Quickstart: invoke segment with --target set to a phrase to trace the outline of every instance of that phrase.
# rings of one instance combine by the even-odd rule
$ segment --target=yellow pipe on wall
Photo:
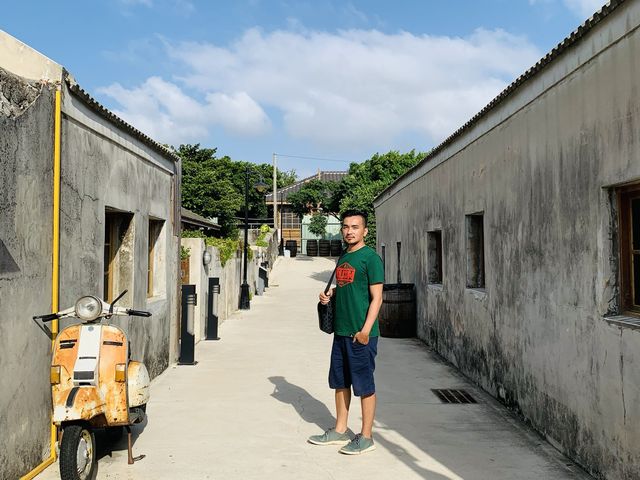
[[[53,195],[53,228],[52,251],[52,313],[59,311],[59,258],[60,246],[59,242],[60,230],[60,198],[61,176],[61,91],[57,89],[55,97],[54,143],[54,162]],[[52,350],[58,331],[59,323],[57,319],[52,321]]]
[[[60,246],[59,242],[60,224],[60,202],[61,168],[61,90],[58,88],[55,93],[54,132],[53,190],[53,226],[52,249],[52,297],[51,301],[53,314],[59,310],[59,258]],[[34,469],[21,478],[21,480],[31,480],[45,469],[56,461],[57,428],[51,420],[50,427],[50,456]],[[51,349],[53,350],[55,340],[59,330],[59,323],[57,319],[52,321],[51,327],[52,337]]]

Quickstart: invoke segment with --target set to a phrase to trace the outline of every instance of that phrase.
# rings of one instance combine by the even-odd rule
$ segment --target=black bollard
[[[182,306],[181,329],[179,365],[194,365],[197,363],[194,358],[195,348],[194,321],[194,308],[197,303],[196,285],[182,285]]]
[[[219,277],[213,277],[209,278],[208,289],[207,321],[206,336],[206,340],[219,340],[218,333],[218,317],[217,312],[218,298],[217,296],[220,292]]]

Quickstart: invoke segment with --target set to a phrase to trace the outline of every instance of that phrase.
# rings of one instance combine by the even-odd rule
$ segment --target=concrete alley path
[[[331,337],[318,331],[315,311],[318,295],[334,266],[329,258],[279,258],[264,296],[252,298],[251,310],[237,313],[220,326],[220,341],[204,341],[196,346],[197,366],[172,366],[152,383],[147,426],[138,428],[133,454],[147,457],[129,467],[123,439],[112,452],[102,451],[97,479],[323,480],[327,479],[442,480],[466,480],[585,479],[591,478],[513,418],[509,412],[432,354],[417,340],[380,338],[376,377],[379,403],[374,431],[376,451],[359,456],[342,456],[334,446],[316,446],[306,443],[306,438],[333,425],[333,392],[328,388],[327,377]],[[441,405],[431,388],[466,388],[480,403],[473,405]],[[353,397],[350,429],[359,432],[360,408],[358,399]],[[57,463],[37,477],[42,480],[59,478]]]

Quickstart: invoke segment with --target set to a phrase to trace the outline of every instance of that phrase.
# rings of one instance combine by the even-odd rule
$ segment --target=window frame
[[[158,250],[160,248],[161,236],[163,232],[165,221],[159,218],[149,217],[148,222],[147,251],[147,259],[148,263],[147,268],[147,298],[152,298],[161,294],[154,281],[155,276],[157,272],[156,269]]]
[[[107,211],[105,215],[104,253],[103,258],[103,294],[105,302],[110,302],[113,298],[114,266],[117,249],[117,244],[118,240],[117,235],[117,228],[118,222],[116,217],[118,213]]]
[[[484,211],[465,215],[466,261],[466,272],[465,285],[467,289],[486,291],[486,248],[484,222]],[[473,224],[478,222],[478,217],[481,228],[481,234],[471,231],[478,226]]]
[[[428,285],[436,285],[443,286],[443,261],[442,238],[442,229],[435,229],[427,232],[427,281]],[[433,268],[434,264],[436,265],[435,271],[437,279],[433,277]]]
[[[396,275],[397,279],[396,280],[397,284],[401,284],[402,282],[401,267],[401,259],[402,241],[397,241],[396,243],[397,257],[397,270]]]
[[[281,218],[282,230],[287,229],[291,230],[296,229],[301,229],[302,222],[298,214],[292,211],[285,211],[281,213],[282,220]]]
[[[116,294],[125,289],[130,290],[134,280],[133,277],[134,273],[133,269],[124,275],[121,269],[123,260],[122,255],[134,262],[133,255],[135,248],[135,221],[133,213],[106,207],[105,212],[103,247],[103,289],[104,301],[111,302]],[[127,305],[131,298],[131,291],[122,299],[121,303]]]
[[[618,189],[617,196],[619,208],[618,215],[619,226],[618,230],[619,238],[619,270],[620,292],[620,307],[621,313],[638,317],[640,317],[640,298],[636,299],[637,305],[634,301],[635,282],[640,282],[640,278],[634,278],[633,266],[634,258],[634,254],[640,256],[640,249],[633,249],[633,220],[632,201],[636,199],[640,199],[640,183],[629,186]]]

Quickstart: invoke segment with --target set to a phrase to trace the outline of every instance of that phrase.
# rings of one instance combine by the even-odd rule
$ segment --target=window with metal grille
[[[300,217],[296,213],[288,211],[284,211],[282,214],[282,229],[289,229],[300,228],[301,224]]]

